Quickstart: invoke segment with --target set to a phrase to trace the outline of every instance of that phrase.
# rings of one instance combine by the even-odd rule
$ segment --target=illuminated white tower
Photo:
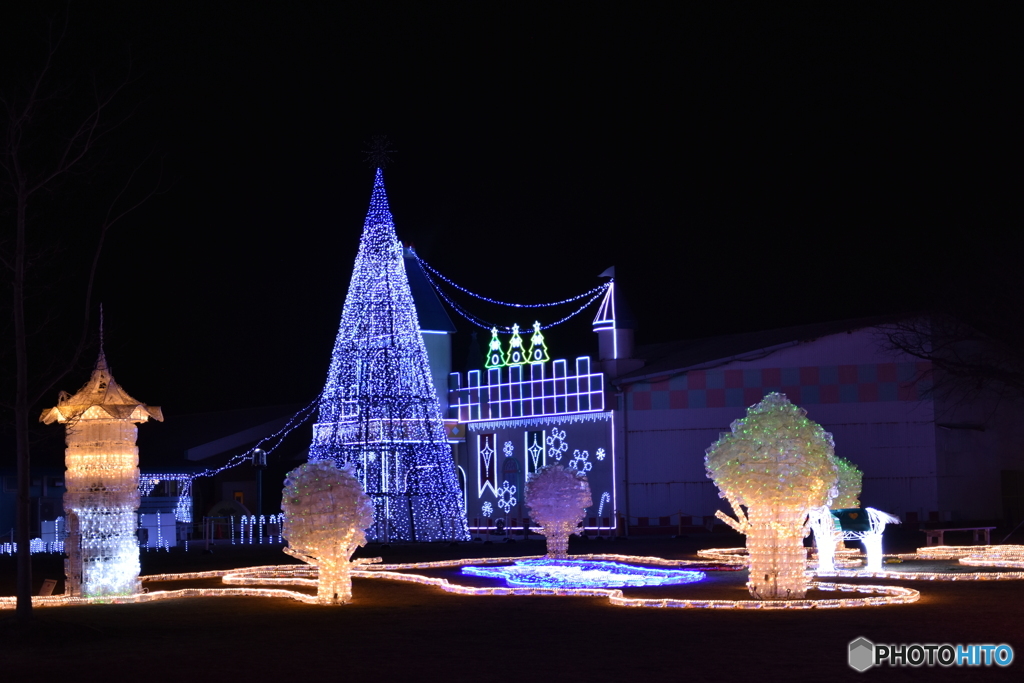
[[[140,494],[136,424],[150,419],[163,420],[161,408],[148,406],[131,397],[114,382],[101,347],[96,365],[88,382],[73,397],[61,391],[57,406],[44,411],[40,418],[45,424],[64,423],[66,430],[66,465],[64,505],[68,535],[66,542],[66,594],[79,597],[98,597],[139,593],[139,551],[136,533]]]

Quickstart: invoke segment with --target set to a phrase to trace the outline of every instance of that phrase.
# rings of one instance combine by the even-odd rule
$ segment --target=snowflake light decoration
[[[586,450],[581,451],[577,448],[574,452],[573,457],[569,464],[569,467],[583,473],[589,472],[592,468],[592,463],[588,461],[589,456],[589,452]]]
[[[505,457],[513,457],[514,453],[514,446],[512,441],[506,441],[503,447],[503,450]]]
[[[598,461],[603,461],[606,455],[606,453],[604,449],[599,447],[595,453],[595,456]]]
[[[547,451],[556,461],[560,461],[563,455],[568,449],[568,445],[565,440],[566,436],[565,430],[559,430],[557,427],[552,429],[551,434],[546,437]]]
[[[485,501],[482,505],[481,509],[482,513],[485,518],[490,518],[493,513],[493,506],[489,501]]]
[[[515,496],[518,487],[510,484],[506,479],[498,490],[498,506],[504,510],[507,515],[510,512],[511,508],[515,506],[518,502]]]

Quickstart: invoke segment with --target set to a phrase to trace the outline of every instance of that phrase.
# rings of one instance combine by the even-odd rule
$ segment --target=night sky
[[[1010,6],[869,5],[629,8],[625,4],[507,5],[256,4],[194,4],[104,3],[105,10],[73,3],[59,74],[78,86],[92,69],[110,84],[125,72],[130,50],[133,80],[118,97],[118,114],[134,113],[101,144],[99,165],[43,199],[32,227],[39,244],[58,247],[59,284],[32,299],[33,320],[54,319],[37,340],[38,356],[55,353],[80,314],[81,281],[96,217],[138,160],[150,155],[132,192],[160,183],[163,191],[114,228],[103,251],[96,298],[105,305],[107,355],[117,379],[133,396],[175,413],[311,401],[322,387],[374,175],[362,152],[370,135],[388,134],[397,152],[384,175],[399,235],[430,263],[466,287],[500,299],[527,302],[558,299],[590,289],[611,264],[638,320],[637,339],[644,343],[918,309],[958,292],[993,298],[992,277],[1019,256],[1021,166],[1019,17]],[[41,62],[45,12],[5,7],[0,13],[4,58],[0,91],[11,94]],[[592,310],[576,325],[546,335],[555,358],[596,351],[596,338],[587,331]],[[457,318],[456,365],[461,366],[471,326]],[[95,356],[95,345],[85,364],[57,388],[77,390]],[[43,130],[58,132],[74,110],[69,101]],[[6,238],[13,220],[7,194],[0,214]],[[477,308],[500,324],[533,322]]]

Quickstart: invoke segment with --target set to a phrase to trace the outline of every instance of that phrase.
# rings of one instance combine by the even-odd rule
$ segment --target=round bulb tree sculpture
[[[284,517],[284,534],[289,544],[283,552],[318,567],[318,604],[344,604],[351,600],[351,569],[367,560],[350,560],[356,549],[366,543],[366,529],[374,524],[374,508],[371,499],[364,493],[358,480],[348,468],[338,468],[332,460],[320,460],[305,464],[293,470],[286,476],[282,502]]]
[[[525,496],[532,519],[540,525],[546,538],[547,557],[554,559],[565,559],[568,555],[568,537],[575,532],[585,514],[585,510],[593,504],[587,477],[581,472],[558,465],[539,468],[527,481]]]
[[[725,433],[706,452],[705,462],[708,475],[720,489],[720,496],[728,500],[738,519],[732,519],[719,510],[715,515],[746,536],[749,559],[748,590],[757,599],[802,599],[808,586],[805,574],[806,554],[802,539],[808,533],[807,520],[811,510],[828,504],[834,494],[838,476],[832,436],[806,417],[806,411],[794,405],[782,394],[772,393],[747,410],[747,416],[732,423],[730,433]]]

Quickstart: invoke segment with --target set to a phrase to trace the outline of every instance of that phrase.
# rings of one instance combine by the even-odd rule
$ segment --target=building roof
[[[46,424],[82,419],[120,419],[135,422],[144,422],[151,418],[160,421],[164,420],[160,407],[148,406],[127,394],[114,380],[101,347],[97,361],[89,379],[73,396],[62,391],[59,396],[57,406],[44,410],[39,419]]]
[[[626,384],[654,378],[664,378],[691,370],[718,366],[739,358],[752,359],[766,355],[779,349],[831,335],[857,330],[891,321],[891,317],[870,317],[809,324],[791,327],[728,335],[639,346],[633,356],[646,362],[643,367],[614,378],[613,384]]]
[[[415,305],[421,330],[440,332],[454,333],[456,329],[447,312],[439,300],[422,267],[412,247],[406,247],[403,252],[405,267],[411,292]]]
[[[300,404],[263,407],[181,415],[168,415],[169,419],[158,427],[139,431],[140,469],[144,472],[151,471],[200,469],[225,461],[232,455],[245,451],[247,446],[279,430],[301,409]],[[308,446],[310,432],[308,426],[295,431],[294,448]]]

